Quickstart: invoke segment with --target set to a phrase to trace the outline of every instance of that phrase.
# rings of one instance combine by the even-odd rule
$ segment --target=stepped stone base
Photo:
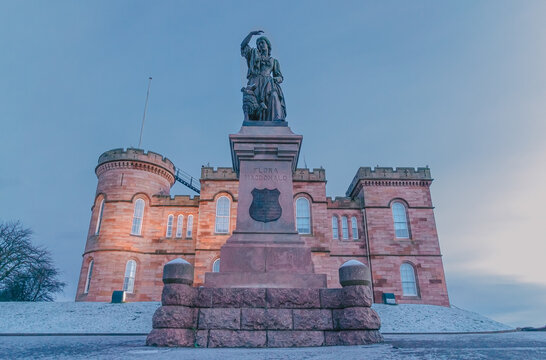
[[[205,283],[207,287],[242,288],[246,287],[251,288],[300,288],[304,287],[313,288],[322,288],[326,287],[327,279],[325,274],[296,274],[285,272],[265,272],[261,273],[251,272],[219,272],[215,273],[205,273]]]
[[[179,283],[165,283],[162,295],[162,305],[155,313],[153,319],[153,329],[147,339],[147,345],[156,346],[201,347],[296,347],[315,346],[360,345],[382,342],[379,316],[371,307],[371,288],[366,285],[352,285],[337,289],[314,288],[195,288],[187,284]]]

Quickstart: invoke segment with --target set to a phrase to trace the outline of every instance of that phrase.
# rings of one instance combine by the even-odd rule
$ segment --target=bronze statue
[[[248,67],[247,78],[248,80],[247,87],[240,89],[243,93],[243,110],[245,114],[245,121],[251,120],[268,121],[284,121],[286,117],[286,107],[283,93],[279,84],[284,80],[281,72],[279,63],[275,58],[271,57],[271,42],[264,36],[259,37],[256,41],[257,48],[253,48],[248,45],[253,35],[259,35],[264,32],[260,30],[250,32],[244,39],[241,44],[241,55],[246,59]]]

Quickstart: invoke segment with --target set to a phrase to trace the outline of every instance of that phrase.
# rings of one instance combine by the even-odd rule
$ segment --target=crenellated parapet
[[[352,197],[358,188],[359,184],[363,186],[430,186],[432,180],[429,167],[420,167],[416,169],[412,167],[400,167],[396,168],[386,167],[377,167],[373,168],[369,167],[360,167],[353,179],[346,193],[347,196]]]
[[[354,200],[348,197],[337,197],[333,198],[329,197],[325,200],[327,200],[327,208],[330,209],[360,209],[361,207],[360,202],[356,200]]]
[[[174,196],[164,195],[154,195],[152,199],[152,206],[163,206],[194,207],[198,207],[200,198],[199,196],[179,195]]]
[[[326,180],[325,174],[325,170],[321,168],[322,169],[315,169],[311,170],[306,168],[298,168],[293,174],[293,181],[308,181],[325,182]]]
[[[230,167],[220,167],[216,168],[210,167],[201,167],[201,180],[237,180],[238,178],[236,172]]]
[[[174,184],[175,178],[174,179],[175,168],[173,163],[167,158],[157,153],[150,151],[146,152],[141,149],[130,148],[126,149],[120,148],[104,152],[99,158],[97,167],[94,169],[98,177],[106,171],[114,169],[126,169],[146,171],[159,175],[167,179],[171,185]]]

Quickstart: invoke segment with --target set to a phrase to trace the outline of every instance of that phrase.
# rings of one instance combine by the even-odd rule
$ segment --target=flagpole
[[[152,77],[149,77],[149,79],[146,97],[145,104],[142,121],[140,133],[139,143],[138,144],[138,148],[142,147],[141,146],[142,137],[144,124],[146,115],[148,102],[150,89],[151,85]]]

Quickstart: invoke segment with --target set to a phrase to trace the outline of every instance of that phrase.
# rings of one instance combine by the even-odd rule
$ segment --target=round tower
[[[153,195],[170,195],[170,189],[175,181],[175,167],[171,161],[159,154],[138,149],[130,148],[126,149],[116,149],[105,152],[100,156],[95,171],[98,181],[94,204],[93,204],[89,230],[84,253],[76,297],[76,301],[110,301],[113,290],[126,290],[129,300],[146,301],[133,286],[135,281],[145,284],[147,280],[138,278],[143,274],[136,269],[147,263],[149,254],[153,253],[152,238],[157,237],[155,223],[156,219],[153,215],[152,201]]]

